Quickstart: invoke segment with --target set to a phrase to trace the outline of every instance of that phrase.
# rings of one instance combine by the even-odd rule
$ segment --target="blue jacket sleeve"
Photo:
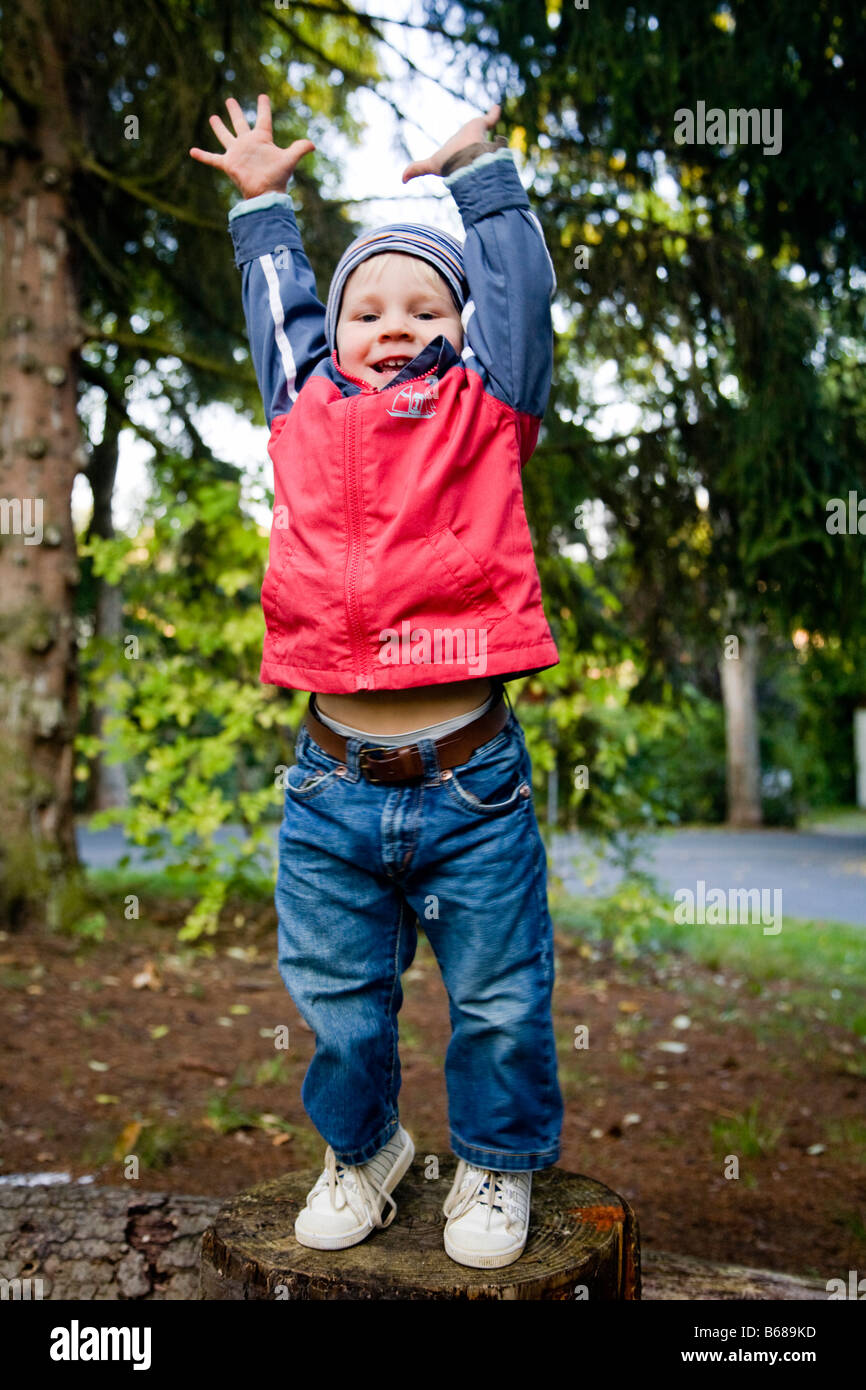
[[[329,354],[324,328],[325,308],[317,298],[314,274],[303,248],[289,194],[266,193],[235,205],[229,212],[229,227],[233,240],[236,264],[242,271],[242,299],[253,360],[269,428],[275,418],[290,411],[300,389],[318,362]]]
[[[552,378],[553,338],[550,304],[557,287],[553,265],[540,225],[521,182],[510,149],[505,147],[483,154],[445,179],[460,211],[465,228],[464,265],[471,296],[463,311],[465,365],[481,374],[490,393],[518,410],[540,418],[546,408]]]

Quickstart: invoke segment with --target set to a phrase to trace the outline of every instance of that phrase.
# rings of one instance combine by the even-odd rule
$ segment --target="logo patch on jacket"
[[[401,389],[394,398],[392,406],[387,413],[392,416],[400,418],[421,419],[432,417],[436,411],[436,401],[438,397],[438,379],[434,377],[432,382],[409,382]]]

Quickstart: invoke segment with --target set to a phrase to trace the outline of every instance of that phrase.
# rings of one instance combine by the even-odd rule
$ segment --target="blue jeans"
[[[546,894],[546,856],[532,804],[530,762],[522,729],[512,710],[505,727],[456,769],[440,771],[432,739],[419,742],[425,773],[419,781],[396,784],[370,784],[358,768],[359,751],[376,743],[350,738],[345,765],[325,753],[302,726],[295,745],[296,764],[288,769],[276,891],[279,972],[298,1010],[316,1036],[316,1050],[301,1088],[303,1105],[318,1131],[345,1165],[366,1162],[397,1130],[400,1077],[397,1016],[403,999],[401,976],[416,955],[418,925],[423,924],[447,989],[452,1033],[445,1060],[450,1144],[456,1155],[479,1167],[508,1171],[541,1169],[558,1160],[563,1111],[552,1019],[553,935]]]

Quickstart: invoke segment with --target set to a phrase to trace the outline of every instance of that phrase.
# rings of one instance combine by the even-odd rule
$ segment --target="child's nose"
[[[395,312],[384,315],[381,324],[380,337],[410,336],[411,331],[410,322],[405,314]]]

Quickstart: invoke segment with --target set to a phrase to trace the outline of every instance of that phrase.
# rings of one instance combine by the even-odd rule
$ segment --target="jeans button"
[[[441,780],[444,781],[450,780],[452,777],[452,772],[450,769],[446,769],[441,772]]]
[[[525,782],[520,785],[519,791],[519,795],[525,798],[531,796],[531,789],[529,785]]]
[[[347,772],[347,768],[343,765],[339,765],[335,770],[335,776],[340,777],[346,776]]]

